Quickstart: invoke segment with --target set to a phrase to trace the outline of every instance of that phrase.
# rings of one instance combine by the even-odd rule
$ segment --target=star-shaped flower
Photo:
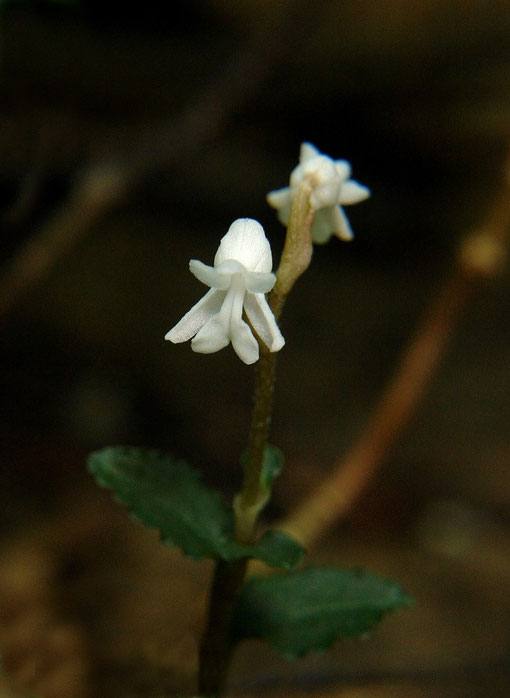
[[[279,219],[285,226],[289,223],[291,204],[294,192],[301,182],[306,179],[312,187],[310,203],[316,212],[311,230],[312,241],[316,243],[327,243],[333,234],[344,240],[351,240],[354,234],[341,206],[361,202],[370,196],[370,189],[351,179],[351,165],[345,160],[333,160],[329,157],[320,153],[313,145],[305,142],[301,145],[300,156],[300,163],[291,173],[289,186],[270,192],[267,196],[268,203],[277,210]]]
[[[259,359],[259,344],[250,327],[243,319],[243,309],[252,327],[271,352],[279,351],[285,343],[264,294],[270,291],[275,284],[276,278],[272,272],[272,256],[270,246],[261,225],[253,219],[245,218],[234,221],[221,241],[214,260],[214,267],[208,266],[197,260],[190,260],[190,271],[202,282],[211,288],[204,297],[166,334],[164,338],[178,344],[193,337],[191,344],[194,351],[201,353],[213,353],[232,343],[234,350],[244,363],[251,364]]]

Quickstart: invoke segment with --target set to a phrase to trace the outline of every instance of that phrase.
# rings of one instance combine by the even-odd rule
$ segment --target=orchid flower
[[[275,284],[276,278],[272,272],[272,257],[270,245],[260,224],[252,219],[244,218],[234,221],[221,241],[214,260],[214,267],[208,266],[197,260],[190,260],[190,270],[199,280],[210,288],[203,298],[165,335],[165,339],[177,343],[184,342],[193,337],[191,344],[193,351],[201,353],[213,353],[232,343],[233,348],[242,361],[250,365],[259,359],[259,344],[253,333],[251,327],[272,353],[280,350],[285,342],[264,294],[270,291]],[[243,310],[251,326],[243,320]]]
[[[279,219],[285,226],[289,223],[292,198],[296,189],[303,180],[308,180],[312,187],[310,198],[310,204],[316,211],[311,230],[312,241],[320,244],[328,242],[333,233],[343,240],[351,240],[354,234],[341,206],[361,202],[370,196],[370,189],[351,179],[351,165],[345,160],[333,160],[329,157],[320,153],[312,144],[304,142],[301,146],[299,164],[291,173],[289,186],[270,192],[267,196],[268,203],[277,210]]]

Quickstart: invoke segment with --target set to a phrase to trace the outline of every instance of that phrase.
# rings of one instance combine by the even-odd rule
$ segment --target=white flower
[[[204,297],[165,335],[166,339],[178,344],[193,337],[191,344],[194,351],[201,353],[211,353],[220,350],[231,342],[236,353],[245,364],[252,364],[259,359],[259,345],[249,326],[242,318],[243,310],[255,331],[272,353],[280,350],[285,342],[264,294],[270,291],[275,284],[276,278],[272,271],[272,258],[270,246],[261,225],[253,219],[245,218],[234,221],[221,241],[214,260],[214,267],[208,266],[197,260],[190,260],[190,271],[202,282],[211,288]]]
[[[305,142],[301,145],[300,156],[300,164],[291,172],[290,186],[270,192],[267,196],[268,203],[278,211],[278,218],[286,226],[289,221],[292,198],[295,190],[304,179],[308,180],[312,187],[310,203],[316,212],[311,231],[312,240],[316,243],[326,243],[334,233],[342,240],[352,240],[353,232],[341,206],[360,202],[371,196],[368,188],[351,179],[351,165],[345,160],[333,160],[329,157],[320,153],[313,145]]]

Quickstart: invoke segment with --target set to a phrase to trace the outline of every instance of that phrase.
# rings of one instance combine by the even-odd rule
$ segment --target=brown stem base
[[[245,577],[247,565],[247,560],[242,560],[231,563],[220,560],[216,563],[210,596],[208,625],[203,636],[200,651],[199,686],[199,695],[203,698],[220,698],[224,693],[226,679],[233,649],[231,634],[231,621],[234,606]]]

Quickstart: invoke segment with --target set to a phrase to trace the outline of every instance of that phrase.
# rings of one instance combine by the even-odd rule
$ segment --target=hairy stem
[[[234,506],[236,517],[236,538],[242,542],[249,542],[254,534],[257,517],[269,499],[269,495],[262,482],[262,474],[265,450],[268,439],[273,402],[276,367],[276,354],[268,352],[261,346],[261,355],[256,367],[254,402],[242,491],[235,498]],[[297,189],[293,198],[289,224],[275,285],[268,301],[276,319],[280,317],[286,300],[295,282],[309,266],[313,249],[310,232],[315,213],[310,204],[311,185],[305,180]]]
[[[265,451],[268,440],[272,411],[275,381],[276,365],[276,353],[263,352],[257,364],[255,379],[254,401],[247,454],[244,466],[244,479],[242,492],[234,499],[234,508],[236,519],[236,538],[241,542],[248,542],[252,540],[258,515],[268,501],[268,493],[262,485],[261,480]]]

